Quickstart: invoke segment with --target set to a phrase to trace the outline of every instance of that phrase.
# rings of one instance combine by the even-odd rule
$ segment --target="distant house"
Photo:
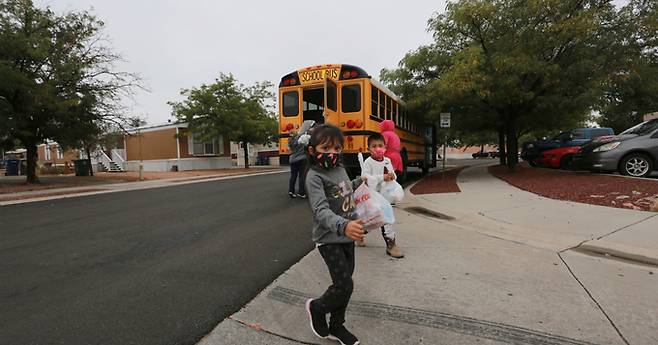
[[[268,145],[255,144],[249,144],[248,147],[249,165],[279,165],[279,152],[277,143],[272,143]],[[234,166],[244,166],[244,148],[242,143],[231,142],[231,155]]]
[[[644,115],[644,121],[647,121],[658,118],[658,112],[652,112],[654,113],[649,113]]]
[[[79,158],[80,154],[79,150],[71,149],[67,150],[63,150],[59,144],[53,141],[46,141],[46,143],[38,145],[37,149],[38,157],[38,166],[64,167],[64,166],[68,167],[73,165],[73,161]]]
[[[112,150],[111,160],[122,166],[124,170],[133,171],[138,171],[141,161],[145,171],[176,171],[206,169],[230,168],[232,164],[230,152],[230,143],[221,136],[210,140],[203,140],[197,135],[188,135],[187,123],[176,123],[156,126],[149,126],[131,129],[124,137],[124,149]]]

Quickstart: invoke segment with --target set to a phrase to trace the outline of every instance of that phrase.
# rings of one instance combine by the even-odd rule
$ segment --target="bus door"
[[[324,83],[324,102],[325,106],[324,111],[324,117],[325,123],[332,124],[338,126],[339,124],[339,119],[337,109],[337,87],[336,83],[331,80],[327,78]]]
[[[324,123],[324,87],[317,87],[306,88],[302,89],[302,101],[303,121],[312,120],[316,123],[320,124]]]

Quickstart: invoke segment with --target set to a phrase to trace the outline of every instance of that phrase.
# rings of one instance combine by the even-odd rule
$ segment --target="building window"
[[[44,151],[45,157],[45,161],[50,161],[51,159],[51,157],[50,146],[46,144],[45,147]]]
[[[220,155],[224,153],[223,140],[222,135],[214,139],[205,141],[201,139],[199,134],[195,133],[193,136],[193,150],[192,155],[196,156],[211,155]]]
[[[297,116],[299,113],[299,95],[297,91],[284,92],[282,99],[283,107],[283,115],[288,117],[289,116]]]
[[[361,110],[361,90],[360,85],[348,85],[342,87],[341,92],[341,109],[343,113],[358,112]]]

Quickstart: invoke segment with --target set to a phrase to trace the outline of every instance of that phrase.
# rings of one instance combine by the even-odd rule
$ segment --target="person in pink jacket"
[[[380,123],[380,130],[385,142],[386,147],[386,151],[384,155],[390,159],[394,169],[397,176],[401,176],[403,169],[403,163],[400,151],[401,148],[400,139],[395,132],[395,123],[391,120],[385,120]]]

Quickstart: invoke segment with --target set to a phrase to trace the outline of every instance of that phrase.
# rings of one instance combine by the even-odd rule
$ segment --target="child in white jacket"
[[[368,145],[370,156],[363,162],[361,176],[367,178],[367,182],[369,186],[374,187],[376,191],[381,192],[383,183],[390,181],[395,181],[397,177],[390,159],[383,155],[386,151],[384,138],[381,134],[378,133],[368,136]],[[405,256],[396,244],[395,239],[395,232],[392,224],[387,224],[381,227],[382,235],[386,243],[386,254],[395,258],[401,258]],[[357,246],[363,247],[366,244],[362,241],[357,241]]]

